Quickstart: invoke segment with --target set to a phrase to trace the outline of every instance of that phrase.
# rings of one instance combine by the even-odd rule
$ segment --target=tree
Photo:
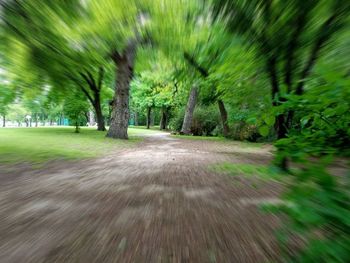
[[[170,59],[160,51],[154,50],[147,48],[140,49],[137,61],[136,75],[131,85],[132,98],[131,96],[134,107],[146,112],[146,125],[148,129],[151,124],[151,114],[152,110],[158,108],[161,114],[160,119],[160,129],[165,129],[169,120],[169,112],[172,107],[175,106],[175,92],[178,87],[176,86],[175,73],[175,68]]]
[[[9,80],[6,79],[3,73],[0,76],[0,115],[2,116],[3,120],[2,127],[5,127],[6,125],[6,115],[8,114],[10,106],[10,104],[14,101],[15,97],[15,92],[13,88],[14,87],[11,87]]]
[[[128,127],[129,117],[129,99],[130,83],[132,79],[136,48],[136,39],[131,39],[122,53],[115,52],[111,55],[116,66],[116,74],[117,78],[115,88],[115,97],[113,101],[110,128],[107,134],[108,137],[123,139],[127,139],[128,137],[127,131]]]
[[[331,1],[265,1],[261,0],[243,1],[215,0],[214,5],[217,19],[223,19],[230,31],[244,37],[249,45],[256,49],[257,59],[261,59],[265,65],[264,70],[270,81],[272,105],[277,107],[286,100],[285,94],[294,93],[298,95],[303,94],[306,81],[310,75],[317,60],[336,33],[345,25],[347,16],[350,11],[350,4],[341,0]],[[278,138],[285,138],[293,120],[293,110],[286,115],[281,114],[277,115],[275,126]]]
[[[72,123],[75,127],[75,132],[78,133],[80,132],[80,125],[85,124],[89,121],[86,117],[86,113],[87,113],[89,108],[88,104],[84,98],[78,93],[74,93],[76,94],[71,94],[72,97],[68,97],[65,101],[63,108],[64,109],[64,113],[69,119],[70,123]]]
[[[104,119],[101,108],[101,93],[106,61],[89,50],[81,40],[73,24],[80,21],[79,12],[74,12],[83,8],[78,2],[74,1],[60,5],[40,2],[40,10],[37,9],[37,1],[25,2],[27,1],[7,1],[2,4],[4,12],[3,18],[8,44],[12,49],[16,49],[16,41],[19,40],[26,49],[21,62],[29,63],[36,68],[37,74],[47,76],[47,82],[50,82],[54,88],[62,89],[68,86],[71,87],[70,83],[74,83],[79,90],[85,95],[94,108],[98,125],[98,130],[105,130]],[[62,23],[68,27],[61,27]],[[75,91],[67,90],[67,93]],[[19,60],[15,61],[16,65]]]

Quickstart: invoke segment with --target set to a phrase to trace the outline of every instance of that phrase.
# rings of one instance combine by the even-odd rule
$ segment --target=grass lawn
[[[172,137],[182,139],[197,140],[201,140],[218,141],[233,141],[225,138],[226,137],[209,136],[202,136],[184,135],[171,135]]]
[[[183,135],[171,135],[172,137],[181,139],[196,140],[212,141],[225,143],[236,144],[240,146],[241,147],[246,147],[251,148],[249,147],[257,148],[255,147],[259,148],[263,147],[265,145],[269,145],[265,143],[260,143],[244,141],[237,141],[223,137],[215,136],[203,136]]]
[[[42,163],[50,160],[59,159],[82,159],[100,156],[109,151],[115,149],[133,146],[141,140],[140,135],[154,133],[156,132],[151,130],[135,129],[129,128],[129,140],[117,140],[104,137],[107,132],[99,132],[92,128],[82,127],[80,134],[74,133],[74,127],[41,127],[39,128],[8,128],[0,129],[0,163],[5,163],[12,164],[24,162],[35,163]]]
[[[243,176],[247,178],[255,178],[263,180],[274,180],[278,181],[280,179],[280,175],[274,166],[255,164],[235,163],[223,162],[225,163],[216,164],[209,167],[211,170],[219,173],[223,173],[227,174],[231,176]]]

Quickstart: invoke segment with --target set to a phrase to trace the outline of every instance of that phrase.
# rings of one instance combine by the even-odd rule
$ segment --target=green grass
[[[157,126],[150,126],[150,130],[149,128],[148,130],[146,126],[130,126],[130,128],[136,130],[140,130],[140,129],[142,130],[153,131],[157,130],[155,131],[160,131],[160,127],[159,125]]]
[[[215,136],[203,136],[183,135],[171,135],[172,137],[181,139],[196,140],[213,141],[217,142],[232,143],[239,144],[240,147],[257,147],[259,148],[267,144],[263,143],[261,143],[242,141],[237,141],[223,137]]]
[[[229,175],[232,176],[243,176],[247,178],[256,178],[264,180],[278,180],[279,176],[278,172],[274,168],[267,165],[250,164],[242,163],[233,163],[223,162],[225,163],[215,164],[210,166],[210,170],[220,173],[224,173]]]
[[[182,139],[197,140],[202,140],[219,141],[233,141],[225,138],[226,137],[209,136],[201,136],[185,135],[170,135],[173,137]]]
[[[97,157],[107,153],[112,150],[120,148],[129,147],[133,146],[142,139],[139,137],[144,134],[155,133],[153,131],[129,128],[129,140],[117,140],[104,137],[107,132],[99,132],[92,128],[82,127],[80,133],[74,133],[74,127],[41,127],[39,128],[10,128],[0,129],[0,163],[5,163],[12,164],[24,162],[33,163],[41,163],[56,159],[81,159]]]
[[[155,134],[165,132],[160,130],[159,127],[155,126],[150,127],[150,129],[147,129],[146,126],[130,126],[128,131],[129,133],[129,135],[134,136],[142,135]]]

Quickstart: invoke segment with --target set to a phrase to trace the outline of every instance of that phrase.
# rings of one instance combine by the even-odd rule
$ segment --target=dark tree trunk
[[[101,107],[101,94],[102,84],[104,76],[104,68],[101,66],[98,73],[98,77],[99,78],[95,79],[90,71],[86,70],[84,71],[86,72],[79,72],[80,76],[84,79],[89,88],[90,92],[85,88],[85,86],[80,83],[77,79],[73,78],[72,79],[81,89],[90,102],[94,109],[96,118],[97,126],[97,130],[100,131],[105,131],[105,122]],[[89,117],[88,116],[87,121],[91,124],[89,125],[93,125]]]
[[[38,127],[38,117],[36,113],[35,116],[35,127]]]
[[[100,94],[98,93],[99,94],[95,94],[95,98],[94,107],[96,116],[97,126],[97,130],[100,131],[104,131],[106,130],[105,125],[104,117],[102,112],[100,100]]]
[[[6,117],[7,116],[3,115],[3,125],[1,126],[6,127]]]
[[[148,130],[149,128],[150,130],[151,122],[151,107],[147,107],[147,126],[146,124]]]
[[[228,137],[230,132],[229,126],[228,123],[228,116],[224,103],[220,98],[218,101],[218,105],[221,117],[223,128],[223,133],[224,137]]]
[[[160,126],[160,130],[165,130],[167,126],[167,108],[163,107],[161,111],[161,117]]]
[[[79,124],[77,120],[75,123],[75,133],[79,133],[80,131]]]
[[[275,128],[277,136],[277,139],[282,139],[286,137],[287,133],[287,127],[286,119],[284,114],[281,114],[276,117],[276,119]]]
[[[194,85],[191,90],[186,108],[185,114],[181,131],[180,133],[183,134],[187,134],[187,135],[191,133],[191,127],[192,123],[193,115],[195,108],[197,100],[198,94],[198,87]]]
[[[136,41],[134,40],[129,42],[126,48],[122,54],[116,52],[112,55],[114,62],[116,66],[116,75],[115,98],[113,102],[110,127],[106,137],[109,137],[123,139],[128,139],[127,128],[128,130],[129,112],[129,99],[130,83],[132,79],[133,75],[134,60],[135,56],[136,48]]]

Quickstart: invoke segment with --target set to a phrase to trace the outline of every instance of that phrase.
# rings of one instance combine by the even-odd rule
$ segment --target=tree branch
[[[104,77],[104,73],[105,73],[104,69],[101,65],[99,68],[99,72],[98,79],[97,89],[100,91],[102,87],[102,82]]]
[[[94,80],[93,82],[91,79],[92,76],[90,72],[89,75],[81,72],[79,72],[79,75],[86,81],[89,86],[90,89],[94,91],[98,91],[97,90]],[[87,70],[86,72],[88,72]]]
[[[321,50],[324,45],[341,26],[344,21],[339,19],[343,18],[341,14],[342,10],[341,11],[339,6],[330,17],[324,22],[319,31],[317,35],[318,36],[312,49],[309,58],[306,63],[304,68],[301,73],[300,77],[300,81],[296,88],[296,94],[299,95],[303,94],[304,85],[307,77],[309,76],[314,65],[315,64]]]
[[[293,67],[294,63],[294,55],[299,45],[299,40],[302,32],[306,25],[307,21],[307,17],[309,9],[305,8],[300,12],[300,13],[296,20],[296,27],[291,37],[290,41],[286,50],[287,53],[286,56],[285,72],[284,81],[287,87],[287,91],[289,94],[292,90]]]
[[[207,78],[209,74],[207,70],[208,69],[206,69],[197,63],[197,61],[195,61],[195,59],[186,52],[184,52],[184,56],[185,60],[187,60],[189,64],[195,68],[202,76],[206,78],[206,76]]]
[[[82,91],[86,96],[91,103],[94,104],[94,100],[87,90],[85,88],[79,81],[79,80],[75,78],[68,74],[66,74],[67,77],[79,86]]]

